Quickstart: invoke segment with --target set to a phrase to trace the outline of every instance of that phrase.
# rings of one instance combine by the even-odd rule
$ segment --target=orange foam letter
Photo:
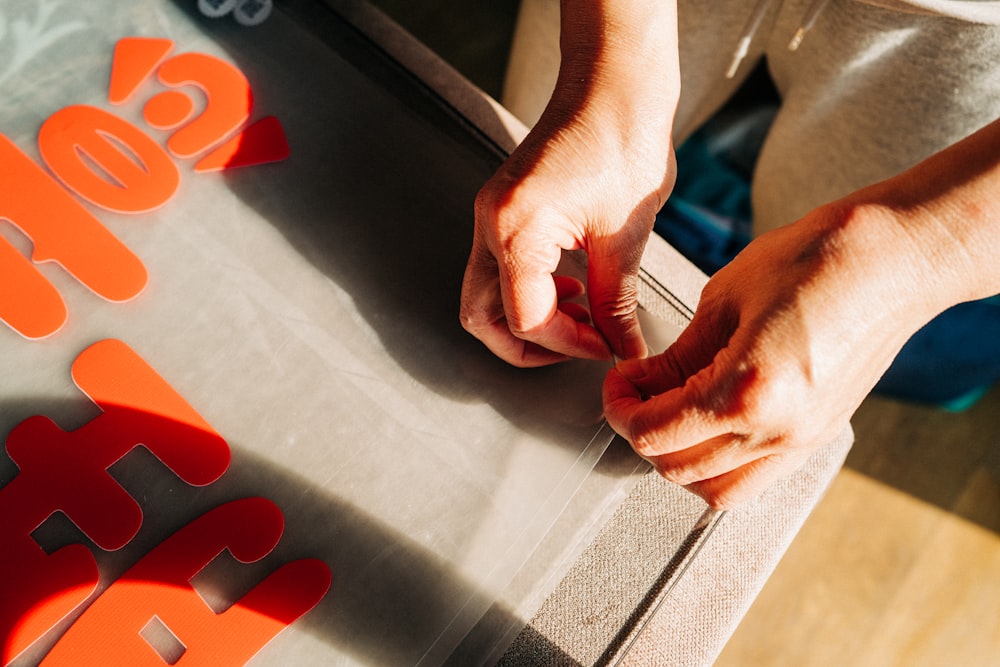
[[[131,98],[140,85],[145,81],[173,48],[173,43],[170,39],[135,37],[127,37],[119,40],[115,48],[109,88],[109,101],[113,104],[122,104]]]
[[[43,338],[56,332],[64,323],[67,317],[65,305],[58,292],[25,257],[4,239],[0,239],[0,318],[20,334],[30,339]]]
[[[160,81],[168,86],[177,87],[190,84],[199,87],[207,97],[206,107],[200,115],[173,133],[166,145],[174,155],[183,158],[193,157],[220,142],[246,122],[249,117],[253,102],[250,85],[243,73],[231,64],[213,56],[197,53],[185,53],[170,58],[159,67],[158,74]]]
[[[85,105],[72,105],[57,111],[44,122],[39,132],[38,142],[41,155],[46,163],[65,185],[85,199],[99,206],[116,212],[139,213],[152,210],[164,204],[177,190],[180,180],[179,171],[169,156],[156,142],[130,123],[101,109]],[[101,174],[93,168],[94,163],[100,168]]]
[[[39,263],[49,261],[58,263],[78,280],[99,295],[111,301],[125,301],[138,295],[146,284],[147,274],[142,262],[75,199],[6,137],[0,133],[0,164],[3,168],[3,176],[0,180],[0,219],[9,220],[33,241],[32,261]],[[0,318],[28,337],[39,337],[56,332],[65,317],[59,318],[52,294],[39,286],[40,273],[34,281],[24,282],[20,278],[27,276],[23,268],[5,260],[0,268],[8,294],[0,298]],[[43,297],[35,303],[28,293]],[[16,274],[17,282],[9,282]]]
[[[165,659],[140,635],[143,629],[155,616],[183,644],[184,652],[174,664],[182,666],[243,665],[280,632],[312,608],[325,596],[332,580],[326,563],[312,558],[295,561],[281,566],[225,611],[216,614],[191,586],[191,579],[226,548],[240,562],[256,562],[272,551],[283,531],[283,518],[277,506],[264,498],[248,498],[227,503],[198,518],[159,545],[104,592],[71,627],[45,659],[43,665],[115,664],[162,667]]]
[[[118,550],[133,538],[142,524],[141,508],[107,469],[136,446],[143,445],[182,479],[191,485],[206,485],[218,479],[229,466],[229,445],[165,381],[123,342],[106,339],[91,346],[79,355],[71,371],[78,385],[101,409],[103,413],[74,431],[65,431],[43,415],[20,422],[7,437],[7,451],[20,472],[0,490],[0,647],[4,665],[43,635],[90,595],[99,581],[93,557],[84,545],[71,545],[47,555],[30,536],[52,513],[61,512],[101,549]]]

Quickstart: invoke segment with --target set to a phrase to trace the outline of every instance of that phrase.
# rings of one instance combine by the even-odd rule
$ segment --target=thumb
[[[729,325],[710,308],[699,308],[694,317],[675,342],[660,354],[643,359],[629,359],[619,363],[616,368],[642,394],[651,396],[684,386],[690,378],[712,365],[720,351],[728,345],[730,333]]]
[[[640,243],[638,247],[618,252],[602,247],[588,250],[588,266],[587,289],[591,313],[594,324],[607,341],[614,354],[623,359],[641,358],[647,355],[647,346],[643,337],[638,316],[638,269],[644,243]]]

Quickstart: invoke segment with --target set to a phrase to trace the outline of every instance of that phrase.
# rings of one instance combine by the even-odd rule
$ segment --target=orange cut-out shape
[[[0,219],[7,219],[33,241],[32,260],[37,263],[54,261],[94,292],[109,301],[119,302],[133,298],[141,292],[147,282],[147,274],[142,262],[75,199],[6,137],[0,133]],[[0,318],[17,328],[16,322],[48,321],[53,313],[52,298],[36,303],[40,311],[36,314],[28,293],[40,291],[28,282],[5,282],[4,288],[21,294],[20,298],[7,297]],[[35,337],[44,334],[46,327],[35,327],[20,333]],[[5,262],[3,271],[17,271],[13,263]],[[49,335],[60,327],[49,325]]]
[[[109,429],[97,420],[76,431],[66,432],[47,417],[35,416],[21,422],[12,430],[7,445],[8,453],[21,470],[18,477],[26,517],[34,516],[42,508],[62,512],[103,549],[116,550],[127,544],[138,531],[142,522],[142,509],[128,492],[107,472],[107,468],[136,446],[141,434],[119,432],[116,443],[113,439],[108,447],[100,439]],[[29,532],[43,521],[45,517],[35,517],[34,526],[23,526]],[[114,424],[120,430],[122,424]]]
[[[71,372],[79,387],[103,412],[82,427],[68,433],[42,415],[21,421],[10,433],[6,451],[21,470],[15,480],[21,484],[24,522],[37,510],[36,524],[25,527],[30,532],[55,510],[64,512],[97,546],[110,551],[125,546],[142,526],[141,508],[110,474],[108,468],[141,444],[181,479],[193,486],[209,485],[223,475],[230,462],[230,447],[201,416],[127,345],[114,339],[94,343],[77,357]]]
[[[172,57],[162,64],[157,72],[161,83],[171,87],[180,87],[186,85],[195,85],[203,91],[207,98],[206,106],[200,115],[173,133],[167,142],[168,149],[176,156],[183,158],[193,157],[223,140],[247,121],[253,104],[252,93],[249,83],[241,71],[232,65],[216,57],[198,53],[186,53]]]
[[[217,481],[228,468],[231,456],[228,444],[203,417],[128,345],[119,340],[108,339],[92,345],[79,355],[72,365],[72,377],[79,388],[105,412],[90,424],[106,418],[112,442],[133,439],[133,445],[140,443],[187,483],[194,486],[204,486]]]
[[[115,664],[135,666],[162,666],[164,660],[139,633],[155,616],[184,645],[184,652],[174,664],[182,666],[243,665],[279,633],[312,608],[326,595],[332,581],[329,567],[318,559],[304,559],[282,565],[221,614],[212,610],[192,586],[191,580],[225,548],[240,562],[256,562],[271,552],[280,538],[283,527],[282,512],[271,502],[262,498],[249,498],[225,503],[193,521],[151,551],[101,595],[68,630],[41,664],[46,665]]]
[[[99,206],[116,212],[139,213],[150,211],[164,204],[178,190],[180,179],[179,171],[167,153],[149,137],[133,125],[101,109],[85,105],[72,105],[57,111],[42,124],[38,139],[39,150],[45,162],[64,184],[83,198]]]
[[[257,121],[201,159],[195,166],[195,172],[207,172],[247,166],[254,166],[284,160],[290,155],[290,149],[282,125],[276,117],[268,116]]]
[[[173,48],[173,42],[168,39],[133,37],[119,39],[115,47],[109,89],[109,101],[113,104],[122,104],[132,97],[138,88],[151,74]]]
[[[116,340],[102,340],[83,351],[72,366],[72,377],[103,412],[76,430],[66,432],[45,416],[30,417],[16,425],[7,438],[6,450],[20,472],[0,490],[0,648],[5,658],[18,655],[59,622],[95,589],[98,579],[93,557],[83,545],[70,545],[48,556],[30,536],[54,512],[61,512],[101,549],[114,550],[123,547],[135,536],[142,524],[142,510],[135,500],[107,470],[136,446],[144,446],[188,485],[207,485],[219,479],[229,466],[230,447],[200,415],[126,344]]]
[[[0,319],[27,339],[38,339],[51,335],[60,329],[67,319],[67,310],[59,293],[41,273],[6,240],[0,238]]]
[[[0,539],[4,547],[0,550],[0,588],[3,602],[0,606],[0,664],[7,665],[59,623],[89,598],[98,587],[99,573],[94,557],[86,547],[79,544],[69,545],[48,555],[27,535],[16,536],[10,532],[6,522],[0,521]],[[0,502],[3,511],[17,512],[18,508]]]

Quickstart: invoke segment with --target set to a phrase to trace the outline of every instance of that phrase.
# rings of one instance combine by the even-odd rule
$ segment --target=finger
[[[559,293],[556,280],[545,262],[500,264],[499,282],[500,293],[510,332],[516,337],[563,355],[598,360],[608,360],[612,354],[599,330],[586,322],[581,322],[559,309]],[[558,284],[565,287],[567,282],[560,280]]]
[[[672,453],[653,457],[649,460],[663,477],[682,486],[688,485],[719,477],[778,451],[778,440],[760,440],[748,435],[729,433]]]
[[[743,503],[761,494],[779,480],[786,478],[800,468],[805,461],[805,456],[781,455],[764,456],[731,471],[715,477],[687,485],[686,488],[700,496],[711,506],[716,509],[727,509]]]
[[[648,351],[642,332],[638,316],[638,271],[642,250],[642,244],[637,247],[610,248],[609,244],[601,243],[588,248],[588,270],[587,289],[592,317],[596,327],[601,331],[614,353],[621,358],[626,359],[645,357]]]
[[[660,394],[684,385],[692,377],[710,366],[729,341],[730,327],[722,321],[713,308],[699,308],[691,322],[682,332],[676,341],[661,354],[641,359],[627,359],[617,364],[617,369],[643,394],[648,396]]]
[[[578,322],[589,324],[591,323],[590,314],[588,310],[582,305],[572,302],[559,303],[559,309],[563,312],[571,317]]]
[[[571,300],[585,294],[585,286],[581,281],[571,276],[557,275],[554,280],[559,301],[558,308],[578,322],[592,324],[589,310],[581,304]]]
[[[611,369],[605,377],[602,397],[607,421],[618,433],[627,439],[638,454],[648,459],[682,450],[718,437],[729,435],[733,430],[728,423],[687,398],[685,387],[677,388],[644,400],[643,394],[628,379],[615,369]]]
[[[574,277],[565,275],[554,275],[553,280],[556,287],[558,301],[563,301],[575,298],[581,296],[585,293],[585,287],[582,281]]]
[[[505,319],[501,319],[490,325],[488,331],[481,331],[480,340],[497,356],[515,366],[522,368],[535,368],[563,362],[570,360],[571,356],[554,351],[532,342],[518,337],[512,334]]]
[[[495,354],[509,363],[521,367],[538,367],[568,360],[568,355],[555,352],[515,336],[509,328],[500,297],[498,270],[491,254],[478,254],[474,251],[465,272],[461,295],[460,319],[463,327],[482,342]],[[564,286],[571,294],[572,289]]]

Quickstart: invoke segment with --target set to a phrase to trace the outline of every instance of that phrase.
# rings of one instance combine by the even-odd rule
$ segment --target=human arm
[[[518,366],[537,366],[575,357],[608,359],[612,352],[621,357],[643,356],[646,352],[636,316],[636,282],[639,261],[655,217],[673,185],[674,165],[670,134],[679,91],[676,33],[676,9],[670,0],[563,0],[561,7],[561,66],[553,95],[537,125],[477,196],[475,232],[462,290],[461,311],[462,325],[502,358]],[[553,276],[563,251],[583,249],[588,255],[587,308],[568,302],[583,293],[584,286],[572,278]]]
[[[743,502],[800,466],[811,453],[840,432],[907,339],[938,313],[955,304],[1000,293],[1000,125],[998,121],[905,172],[818,209],[793,224],[762,236],[708,282],[691,325],[665,353],[649,359],[627,361],[608,374],[603,391],[607,420],[667,478],[687,487],[718,508]]]

